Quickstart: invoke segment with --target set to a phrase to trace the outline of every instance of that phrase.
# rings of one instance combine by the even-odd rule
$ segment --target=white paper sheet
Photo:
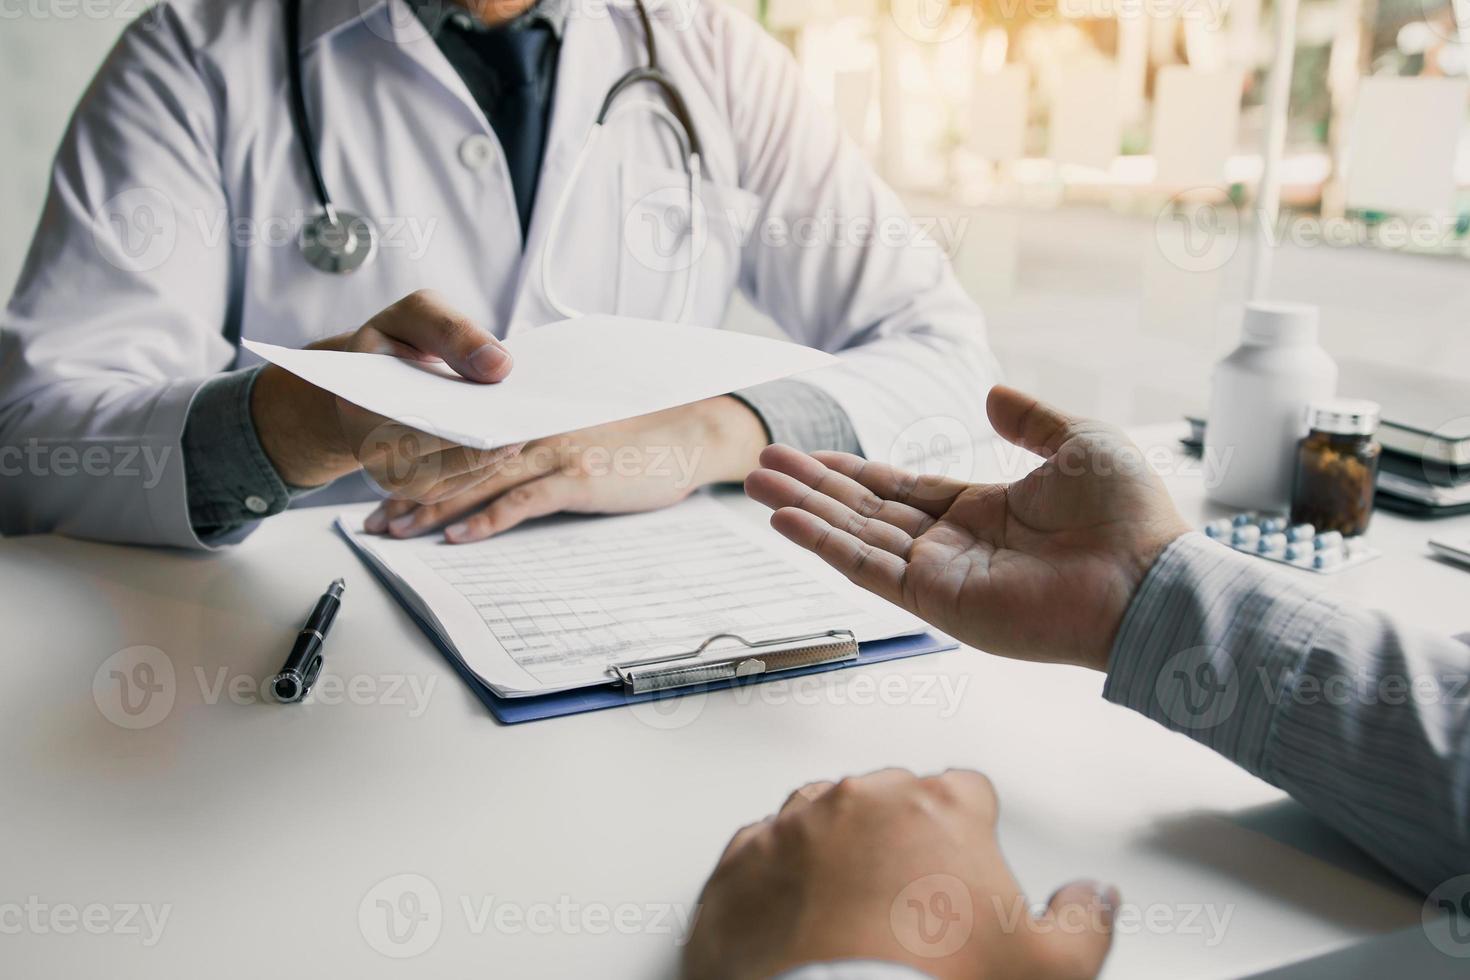
[[[692,650],[715,633],[736,633],[750,640],[773,639],[850,628],[862,642],[922,632],[922,623],[902,610],[852,585],[820,561],[769,530],[740,519],[706,496],[697,495],[677,506],[649,513],[608,517],[566,517],[531,525],[479,543],[451,546],[433,538],[398,540],[361,533],[365,510],[343,513],[338,522],[355,547],[382,570],[465,663],[501,696],[525,696],[609,683],[609,664]],[[707,657],[729,656],[729,648],[718,648]]]
[[[536,439],[663,410],[835,363],[832,355],[792,343],[728,331],[609,316],[590,316],[546,325],[514,336],[505,343],[516,361],[508,379],[492,386],[463,380],[442,364],[426,365],[382,355],[292,349],[246,340],[244,345],[259,356],[360,407],[465,446],[486,449]]]

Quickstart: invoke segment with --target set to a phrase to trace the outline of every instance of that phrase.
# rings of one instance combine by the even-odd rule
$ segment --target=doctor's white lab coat
[[[560,318],[546,302],[540,267],[553,211],[609,85],[645,57],[642,30],[629,4],[576,2],[564,36],[542,176],[526,242],[499,143],[474,99],[403,0],[307,0],[301,40],[305,91],[327,185],[339,206],[372,217],[383,236],[377,261],[351,275],[328,275],[307,265],[296,245],[300,224],[318,208],[290,120],[279,0],[171,0],[131,24],[84,96],[59,151],[45,211],[15,293],[0,323],[0,532],[56,532],[107,540],[200,547],[190,525],[180,439],[192,397],[211,375],[254,362],[239,337],[298,347],[352,329],[409,292],[428,287],[501,337]],[[929,449],[930,432],[984,434],[984,397],[996,376],[978,310],[959,287],[944,256],[805,89],[790,55],[749,19],[715,2],[651,3],[660,62],[683,92],[705,147],[706,181],[692,239],[668,218],[688,196],[680,146],[650,111],[622,111],[575,184],[548,271],[563,302],[586,311],[673,319],[682,312],[691,263],[697,277],[690,326],[717,327],[736,288],[800,342],[841,354],[841,365],[805,376],[844,407],[867,455],[886,460]],[[627,100],[659,98],[642,85]]]

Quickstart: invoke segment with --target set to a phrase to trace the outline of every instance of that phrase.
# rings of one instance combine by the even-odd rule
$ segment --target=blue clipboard
[[[513,724],[572,715],[658,700],[667,700],[687,695],[786,679],[956,649],[960,644],[943,634],[926,633],[861,644],[857,660],[822,664],[742,678],[637,694],[633,694],[618,686],[600,686],[526,698],[501,698],[488,689],[453,653],[440,647],[452,665],[499,722]]]
[[[692,694],[804,676],[957,649],[959,643],[943,633],[932,632],[860,644],[858,659],[835,663],[818,664],[784,671],[667,690],[635,694],[615,685],[598,686],[524,698],[503,698],[493,693],[405,600],[391,582],[371,561],[362,562],[407,614],[433,642],[451,666],[500,724],[514,724],[573,715],[657,700],[666,700]]]

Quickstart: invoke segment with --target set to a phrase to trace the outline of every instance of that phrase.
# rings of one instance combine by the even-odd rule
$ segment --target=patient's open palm
[[[1110,644],[1132,595],[1161,550],[1187,529],[1139,451],[1114,428],[1067,417],[1011,389],[997,387],[988,401],[990,419],[1000,435],[1045,457],[1041,467],[1013,484],[970,484],[942,477],[920,476],[845,454],[823,452],[810,457],[784,446],[769,447],[762,456],[763,468],[746,480],[750,496],[778,510],[771,521],[782,534],[814,552],[856,582],[970,644],[1004,656],[1105,667]]]

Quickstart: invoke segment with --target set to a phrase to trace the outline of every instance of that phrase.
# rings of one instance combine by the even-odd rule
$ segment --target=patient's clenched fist
[[[902,770],[886,770],[836,783],[814,783],[794,791],[778,813],[735,834],[704,889],[699,915],[684,957],[683,974],[689,980],[756,980],[805,964],[845,960],[875,960],[907,965],[937,979],[1017,977],[1032,980],[1083,980],[1097,975],[1110,946],[1115,892],[1082,881],[1060,889],[1045,910],[1034,914],[1007,866],[996,839],[997,799],[989,780],[974,771],[951,771],[924,779]]]

